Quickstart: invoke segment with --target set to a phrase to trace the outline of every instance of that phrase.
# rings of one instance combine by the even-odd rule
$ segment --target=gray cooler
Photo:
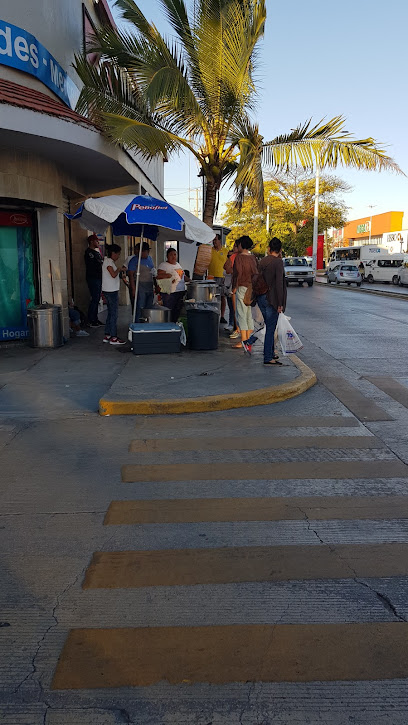
[[[181,329],[176,323],[132,323],[129,327],[132,339],[131,343],[134,355],[169,353],[180,352],[181,346]]]

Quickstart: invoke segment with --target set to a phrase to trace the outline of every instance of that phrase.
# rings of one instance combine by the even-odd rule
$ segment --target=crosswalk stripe
[[[132,551],[94,552],[91,563],[86,572],[83,584],[84,589],[104,588],[108,589],[165,586],[189,586],[201,584],[218,584],[238,582],[271,582],[296,580],[403,576],[408,575],[408,544],[385,543],[370,545],[361,544],[328,546],[258,546],[197,549],[170,549],[151,551]]]
[[[366,379],[389,396],[408,409],[408,388],[393,378],[382,376],[366,376]]]
[[[348,520],[408,518],[408,496],[383,496],[376,497],[368,496],[354,497],[350,496],[310,497],[243,498],[169,499],[118,501],[111,502],[104,521],[104,525],[125,525],[138,524],[253,521],[301,520],[306,518],[314,520],[328,520],[335,519]]]
[[[122,480],[126,483],[136,482],[208,480],[262,480],[315,479],[359,479],[408,477],[408,466],[400,461],[396,460],[358,461],[335,461],[313,462],[309,461],[299,462],[259,463],[216,463],[156,464],[148,465],[126,464],[122,466]]]
[[[392,417],[373,401],[362,394],[358,389],[343,378],[319,377],[319,381],[333,393],[359,420],[366,422],[385,421],[392,420]]]
[[[360,422],[351,416],[282,416],[272,415],[268,416],[262,415],[220,415],[209,413],[208,414],[167,416],[140,417],[135,426],[137,430],[150,424],[153,431],[180,429],[188,430],[192,427],[202,427],[206,432],[211,425],[211,430],[230,426],[237,430],[252,427],[272,428],[333,427],[360,427]]]
[[[205,682],[215,684],[235,682],[295,682],[398,679],[408,677],[408,624],[403,622],[307,625],[236,625],[224,626],[99,629],[75,629],[70,631],[52,681],[52,690],[58,690],[150,686],[165,680],[172,684]]]
[[[266,450],[312,448],[321,449],[369,449],[384,448],[384,443],[374,436],[307,436],[285,437],[260,436],[208,437],[166,438],[154,439],[150,438],[130,441],[129,453],[152,452],[190,451],[201,450],[213,451],[228,450]]]

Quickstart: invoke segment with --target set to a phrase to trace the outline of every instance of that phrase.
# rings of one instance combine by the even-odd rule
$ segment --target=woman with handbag
[[[253,246],[253,242],[251,238],[245,235],[239,238],[236,242],[238,253],[233,264],[232,279],[232,291],[236,296],[236,312],[237,324],[241,332],[241,342],[232,347],[240,349],[243,342],[246,342],[253,332],[254,328],[254,324],[252,316],[251,306],[247,304],[247,299],[248,295],[252,295],[252,278],[258,273],[256,258],[249,251]]]
[[[285,310],[287,294],[287,289],[285,281],[285,274],[281,256],[282,244],[278,238],[274,237],[269,243],[268,254],[261,261],[259,265],[259,274],[254,281],[254,291],[257,295],[257,302],[264,318],[266,329],[264,347],[264,365],[282,365],[274,351],[274,337],[279,314]],[[256,339],[250,338],[241,342],[245,352],[251,353],[251,348]]]

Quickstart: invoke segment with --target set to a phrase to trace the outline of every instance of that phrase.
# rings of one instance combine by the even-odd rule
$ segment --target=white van
[[[336,248],[331,252],[328,262],[328,271],[334,268],[340,263],[354,263],[358,267],[361,262],[365,264],[374,259],[388,256],[388,250],[383,247],[368,245],[364,245],[360,246]]]
[[[403,264],[402,265],[399,269],[399,279],[398,281],[400,286],[403,286],[408,285],[408,254],[404,254]]]
[[[391,283],[395,285],[399,285],[400,275],[400,270],[404,262],[404,254],[396,254],[374,259],[365,263],[365,281],[369,283],[377,282],[386,283]]]

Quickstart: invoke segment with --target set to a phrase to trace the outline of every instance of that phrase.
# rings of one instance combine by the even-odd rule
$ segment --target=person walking
[[[267,289],[265,293],[257,296],[257,302],[265,322],[264,361],[264,365],[282,365],[274,351],[274,339],[279,313],[285,311],[287,295],[287,289],[283,264],[281,256],[282,244],[278,238],[274,237],[269,243],[268,251],[268,255],[262,259],[259,265],[259,273],[262,277]],[[242,343],[246,352],[251,352],[251,346],[254,341],[251,337]]]
[[[236,313],[237,323],[241,333],[241,342],[232,347],[240,349],[242,342],[246,342],[253,332],[254,328],[254,324],[252,316],[251,305],[247,306],[244,301],[245,294],[248,288],[252,283],[252,278],[256,275],[258,271],[256,259],[249,251],[253,246],[253,242],[251,238],[245,235],[239,238],[236,242],[238,253],[233,264],[232,279],[232,291],[236,297]]]
[[[102,270],[103,260],[99,248],[99,242],[96,234],[93,234],[88,237],[88,246],[84,254],[84,258],[86,269],[86,280],[91,298],[88,310],[88,321],[91,327],[98,327],[104,325],[98,318],[98,307],[102,289]]]
[[[119,258],[121,251],[121,247],[115,243],[106,247],[106,256],[103,262],[102,269],[102,290],[106,299],[108,311],[105,327],[105,335],[102,342],[114,345],[122,345],[127,342],[117,337],[117,324],[120,282],[120,273],[127,271],[125,265],[118,269],[115,263]]]
[[[213,241],[213,246],[211,252],[211,258],[207,273],[209,279],[213,279],[218,284],[221,301],[221,311],[220,324],[227,324],[227,320],[225,319],[226,299],[224,276],[224,267],[228,254],[228,249],[222,246],[221,236],[217,234]]]

